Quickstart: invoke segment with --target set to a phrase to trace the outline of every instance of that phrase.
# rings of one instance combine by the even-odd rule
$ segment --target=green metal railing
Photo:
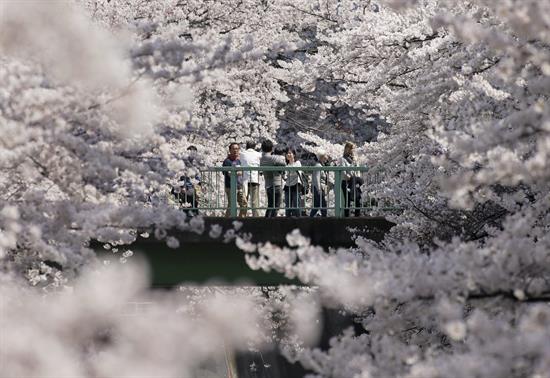
[[[368,185],[379,182],[381,175],[369,172],[368,167],[311,166],[293,167],[286,166],[265,167],[211,167],[200,171],[200,181],[194,184],[194,189],[180,196],[180,203],[183,209],[191,213],[200,213],[211,216],[247,216],[251,213],[263,217],[266,211],[270,210],[281,216],[283,211],[298,216],[310,216],[312,212],[319,213],[323,216],[343,217],[349,215],[366,215],[375,210],[391,209],[385,201],[371,197],[368,192]],[[279,205],[268,206],[266,198],[268,190],[272,191],[272,196],[276,197],[278,191],[276,187],[266,188],[262,175],[268,172],[274,172],[288,177],[290,173],[299,172],[307,190],[301,191],[300,187],[296,186],[297,206],[285,206],[284,195],[284,181],[279,193],[280,201]],[[259,206],[251,206],[251,198],[246,198],[250,191],[241,183],[246,180],[246,176],[254,172],[258,172],[260,202]],[[319,188],[314,184],[313,175],[325,175]],[[225,174],[229,177],[229,188],[225,188]],[[355,190],[351,184],[361,185],[362,190]],[[345,177],[350,180],[342,184]],[[288,192],[289,197],[295,193]],[[246,205],[242,206],[245,201]]]

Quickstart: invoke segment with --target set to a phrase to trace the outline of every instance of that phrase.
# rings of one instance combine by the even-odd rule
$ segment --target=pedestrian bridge
[[[287,166],[267,167],[212,167],[201,170],[195,177],[187,178],[187,182],[193,184],[186,187],[174,187],[174,193],[178,198],[178,204],[183,210],[193,214],[199,213],[208,216],[214,216],[263,215],[268,210],[276,210],[280,216],[285,215],[284,188],[282,193],[280,206],[267,206],[267,193],[262,175],[267,172],[277,172],[288,178],[292,174],[299,173],[303,180],[303,189],[297,186],[286,191],[291,195],[296,194],[300,200],[290,206],[286,206],[286,210],[293,210],[294,215],[308,216],[316,209],[319,216],[326,212],[326,216],[340,218],[348,215],[367,216],[394,209],[389,201],[374,196],[369,189],[372,185],[380,182],[382,174],[364,167],[314,166],[292,167]],[[242,186],[243,178],[253,173],[259,176],[259,206],[253,206],[249,197],[245,209],[240,198],[243,188],[245,197],[248,187]],[[320,187],[315,187],[314,175],[323,176]],[[227,176],[229,183],[229,187],[224,183]],[[275,186],[268,189],[275,192]]]
[[[390,211],[398,211],[390,202],[373,196],[369,190],[369,186],[380,181],[380,174],[371,171],[365,167],[344,167],[326,166],[322,167],[214,167],[203,170],[176,194],[179,198],[177,205],[203,227],[204,231],[200,234],[189,231],[168,230],[168,235],[177,239],[180,245],[176,248],[169,248],[165,241],[150,237],[141,237],[128,248],[148,261],[151,269],[153,287],[170,287],[183,282],[206,284],[210,283],[225,284],[246,283],[258,285],[271,285],[292,282],[275,272],[252,271],[246,264],[243,253],[235,244],[235,237],[251,238],[251,242],[262,243],[268,242],[281,246],[286,246],[286,235],[297,229],[314,244],[325,248],[354,247],[356,238],[361,237],[379,242],[394,224],[385,219],[384,214]],[[260,206],[241,208],[237,199],[242,189],[240,183],[246,172],[270,172],[281,172],[287,176],[293,172],[302,171],[309,188],[299,195],[303,197],[298,206],[294,208],[300,216],[285,216],[284,203],[280,209],[267,206],[265,199],[266,195],[263,180],[260,175]],[[322,171],[326,176],[322,190],[327,200],[319,206],[314,206],[312,176]],[[256,209],[262,215],[269,209],[278,210],[278,216],[270,218],[251,216]],[[343,177],[356,177],[350,181],[355,185],[363,184],[357,190],[342,182]],[[314,217],[309,216],[313,209],[326,210],[326,217],[321,217],[321,211]],[[111,253],[102,253],[103,258],[118,259],[118,255]],[[105,251],[99,242],[93,246],[99,251]],[[225,188],[224,175],[229,178],[229,187]],[[242,210],[247,213],[245,217],[236,217]],[[189,190],[190,182],[194,190]]]

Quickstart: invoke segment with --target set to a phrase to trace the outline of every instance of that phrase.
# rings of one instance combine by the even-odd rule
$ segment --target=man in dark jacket
[[[277,216],[278,209],[281,207],[282,189],[283,183],[283,176],[281,171],[264,171],[265,186],[267,197],[268,208],[265,215],[267,217],[273,217]],[[273,143],[269,140],[264,140],[261,145],[262,153],[260,160],[260,166],[286,166],[286,161],[284,157],[285,156],[273,155]]]
[[[239,206],[239,216],[242,217],[246,216],[247,206],[246,198],[245,198],[243,190],[243,178],[242,171],[237,171],[237,202]],[[227,158],[223,161],[222,166],[236,166],[234,167],[241,166],[241,162],[239,158],[240,152],[240,148],[239,144],[234,142],[229,144],[229,152]],[[227,209],[225,215],[229,218],[231,210],[230,176],[230,172],[223,172],[225,178],[224,182],[225,186]]]

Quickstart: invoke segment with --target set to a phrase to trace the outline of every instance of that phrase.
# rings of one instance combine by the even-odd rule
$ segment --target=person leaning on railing
[[[247,202],[243,190],[243,180],[242,171],[237,171],[237,191],[236,196],[239,207],[239,217],[245,217],[246,215]],[[241,162],[239,158],[240,152],[240,145],[234,142],[229,144],[229,152],[227,158],[223,161],[222,166],[232,167],[231,166],[237,167],[241,166]],[[227,207],[225,216],[229,217],[231,213],[231,189],[230,191],[231,183],[230,172],[224,171],[224,182]]]
[[[342,189],[344,208],[344,217],[350,217],[350,208],[355,206],[354,214],[356,217],[360,217],[361,205],[361,186],[363,182],[362,178],[354,170],[346,170],[342,172],[342,180],[340,184]],[[355,144],[351,142],[347,142],[344,147],[344,152],[342,157],[338,159],[337,164],[343,167],[352,167],[357,166],[357,163],[355,155]]]
[[[179,180],[176,186],[172,187],[171,193],[175,198],[186,213],[186,214],[191,216],[199,214],[198,205],[202,191],[202,183],[199,174],[197,174],[192,178],[187,174],[184,175],[180,176]],[[197,148],[192,145],[187,148],[188,154],[186,164],[187,166],[192,167],[197,155]]]
[[[264,171],[265,187],[267,199],[267,209],[264,217],[275,217],[281,205],[281,190],[283,183],[283,172],[277,171]],[[272,167],[275,166],[286,166],[285,156],[273,155],[273,143],[269,140],[264,140],[261,145],[262,155],[260,161],[260,166]]]
[[[200,179],[199,175],[195,175],[193,179],[187,175],[182,175],[179,179],[176,186],[172,187],[171,193],[175,198],[178,202],[180,206],[185,212],[187,214],[191,216],[199,214],[198,205],[198,192],[197,188],[200,188]]]
[[[319,170],[315,170],[312,175],[313,199],[313,206],[310,213],[310,217],[314,217],[320,211],[322,217],[327,217],[327,205],[326,194],[334,185],[329,176],[327,171]],[[322,167],[328,165],[330,160],[328,156],[325,152],[319,152],[317,155],[317,162],[314,167]]]

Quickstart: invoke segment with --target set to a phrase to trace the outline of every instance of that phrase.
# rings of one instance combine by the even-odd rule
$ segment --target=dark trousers
[[[327,215],[327,203],[324,189],[319,190],[315,187],[314,186],[313,197],[313,207],[310,213],[310,217],[314,217],[320,209],[321,215],[321,216],[326,217]]]
[[[341,185],[344,203],[344,217],[350,217],[350,208],[355,206],[354,213],[355,217],[360,217],[361,208],[361,191],[360,186],[363,182],[358,178],[353,177],[352,179],[346,181],[342,181]]]
[[[266,188],[268,209],[266,210],[265,217],[276,217],[281,204],[281,186],[270,187]]]
[[[300,201],[301,195],[301,189],[299,184],[291,186],[285,186],[284,189],[285,214],[287,217],[294,216],[300,216],[300,207],[301,199]]]

